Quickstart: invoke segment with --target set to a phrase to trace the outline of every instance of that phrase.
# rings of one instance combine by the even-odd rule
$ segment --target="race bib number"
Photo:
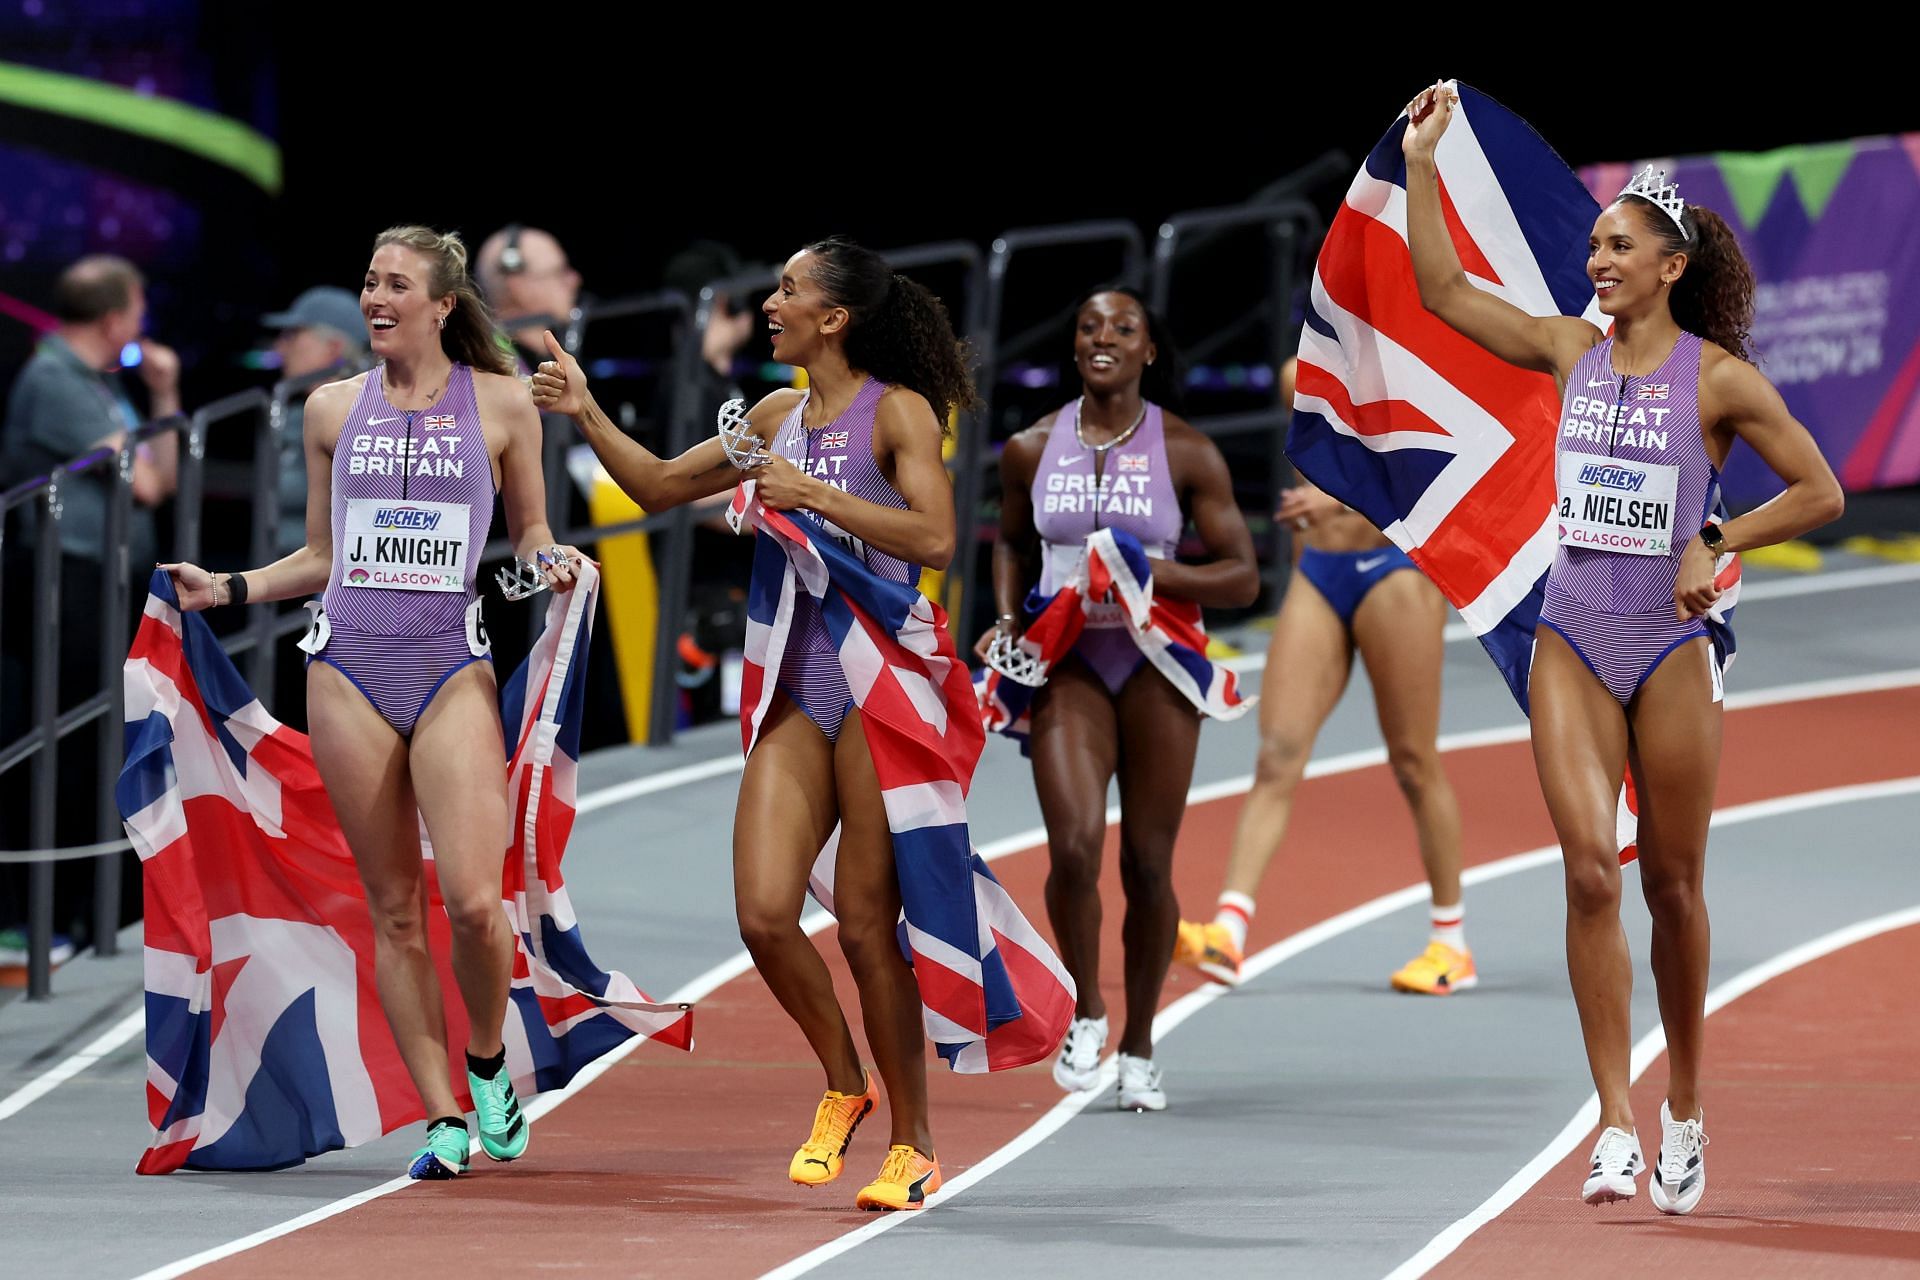
[[[1558,459],[1558,540],[1561,545],[1623,554],[1668,556],[1672,554],[1676,524],[1677,466],[1626,460],[1566,451]]]
[[[349,499],[342,551],[342,587],[452,592],[465,590],[470,511],[463,503]]]

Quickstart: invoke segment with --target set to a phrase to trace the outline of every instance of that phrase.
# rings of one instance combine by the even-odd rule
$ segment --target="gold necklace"
[[[1112,439],[1102,444],[1094,444],[1087,441],[1082,432],[1082,411],[1084,404],[1084,394],[1076,402],[1074,424],[1075,437],[1079,444],[1097,454],[1102,455],[1129,439],[1143,423],[1147,410],[1147,402],[1143,400],[1139,415],[1127,429]]]

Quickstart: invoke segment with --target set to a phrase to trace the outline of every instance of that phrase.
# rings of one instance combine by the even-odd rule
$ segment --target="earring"
[[[446,317],[443,315],[438,318],[437,322],[439,330],[444,330],[446,323]]]

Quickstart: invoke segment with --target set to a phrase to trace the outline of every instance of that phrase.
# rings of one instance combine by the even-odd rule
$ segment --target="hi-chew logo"
[[[1600,463],[1583,465],[1578,478],[1580,484],[1629,492],[1639,492],[1645,484],[1646,473],[1635,469]]]
[[[379,508],[373,519],[373,527],[377,529],[398,529],[428,531],[436,529],[443,513],[412,507]]]

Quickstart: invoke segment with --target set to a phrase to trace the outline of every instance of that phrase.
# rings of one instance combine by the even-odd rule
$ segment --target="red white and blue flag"
[[[158,571],[125,670],[127,750],[116,799],[144,872],[147,1100],[154,1135],[138,1171],[280,1169],[326,1151],[365,1142],[425,1117],[381,1010],[374,981],[372,928],[364,892],[304,736],[268,716],[201,617],[181,614],[169,576]],[[691,1012],[687,1006],[655,1004],[623,974],[600,970],[588,957],[559,869],[575,808],[575,770],[596,573],[588,564],[575,591],[552,598],[545,629],[533,652],[502,693],[514,835],[504,861],[502,904],[519,935],[504,1040],[515,1088],[524,1096],[564,1086],[581,1068],[637,1035],[691,1048]],[[450,968],[447,924],[425,847],[431,936],[449,1023],[450,1075],[462,1106],[470,1105],[461,1055],[468,1037]]]
[[[1560,399],[1552,376],[1511,366],[1451,328],[1421,305],[1406,237],[1406,177],[1403,115],[1369,154],[1334,220],[1316,264],[1301,342],[1288,456],[1312,483],[1367,516],[1435,582],[1481,641],[1524,710],[1537,619],[1556,545],[1554,454]],[[1460,103],[1436,150],[1444,222],[1471,284],[1538,316],[1577,316],[1606,329],[1585,265],[1588,240],[1600,207],[1532,126],[1475,89],[1457,84]],[[1730,615],[1738,593],[1738,559],[1728,556],[1721,564],[1722,597],[1710,617],[1723,660],[1731,657]],[[1623,844],[1632,829],[1622,798]]]
[[[1545,575],[1555,555],[1553,437],[1561,400],[1552,376],[1510,366],[1427,311],[1420,301],[1406,238],[1406,168],[1400,145],[1407,119],[1402,115],[1368,156],[1334,219],[1316,265],[1300,348],[1289,456],[1312,483],[1367,516],[1436,583],[1481,640],[1522,706]],[[1436,151],[1445,223],[1471,283],[1537,316],[1579,316],[1605,328],[1585,266],[1586,248],[1598,205],[1573,173],[1527,123],[1475,89],[1459,84],[1460,104]]]
[[[1126,631],[1148,661],[1199,711],[1214,719],[1232,720],[1256,705],[1258,696],[1242,697],[1235,672],[1210,662],[1201,610],[1191,602],[1156,596],[1152,589],[1151,562],[1137,538],[1121,529],[1101,528],[1088,537],[1086,554],[1074,574],[1052,597],[1030,597],[1026,607],[1033,620],[1015,643],[1046,672],[1070,653],[1084,630],[1089,608],[1111,603],[1120,605],[1126,619]],[[1031,704],[1037,690],[989,669],[977,689],[985,729],[1019,740],[1024,750],[1030,734]]]
[[[728,514],[736,530],[757,529],[741,697],[743,748],[750,754],[768,714],[783,696],[775,686],[800,591],[817,598],[863,724],[888,816],[902,901],[901,943],[917,980],[927,1035],[954,1071],[971,1073],[1017,1068],[1047,1058],[1058,1048],[1072,1017],[1076,987],[1052,949],[1010,898],[970,843],[965,803],[984,740],[967,667],[957,654],[944,611],[910,586],[881,579],[807,517],[765,509],[747,480],[737,490]],[[834,845],[831,840],[812,871],[815,896],[831,911]]]

